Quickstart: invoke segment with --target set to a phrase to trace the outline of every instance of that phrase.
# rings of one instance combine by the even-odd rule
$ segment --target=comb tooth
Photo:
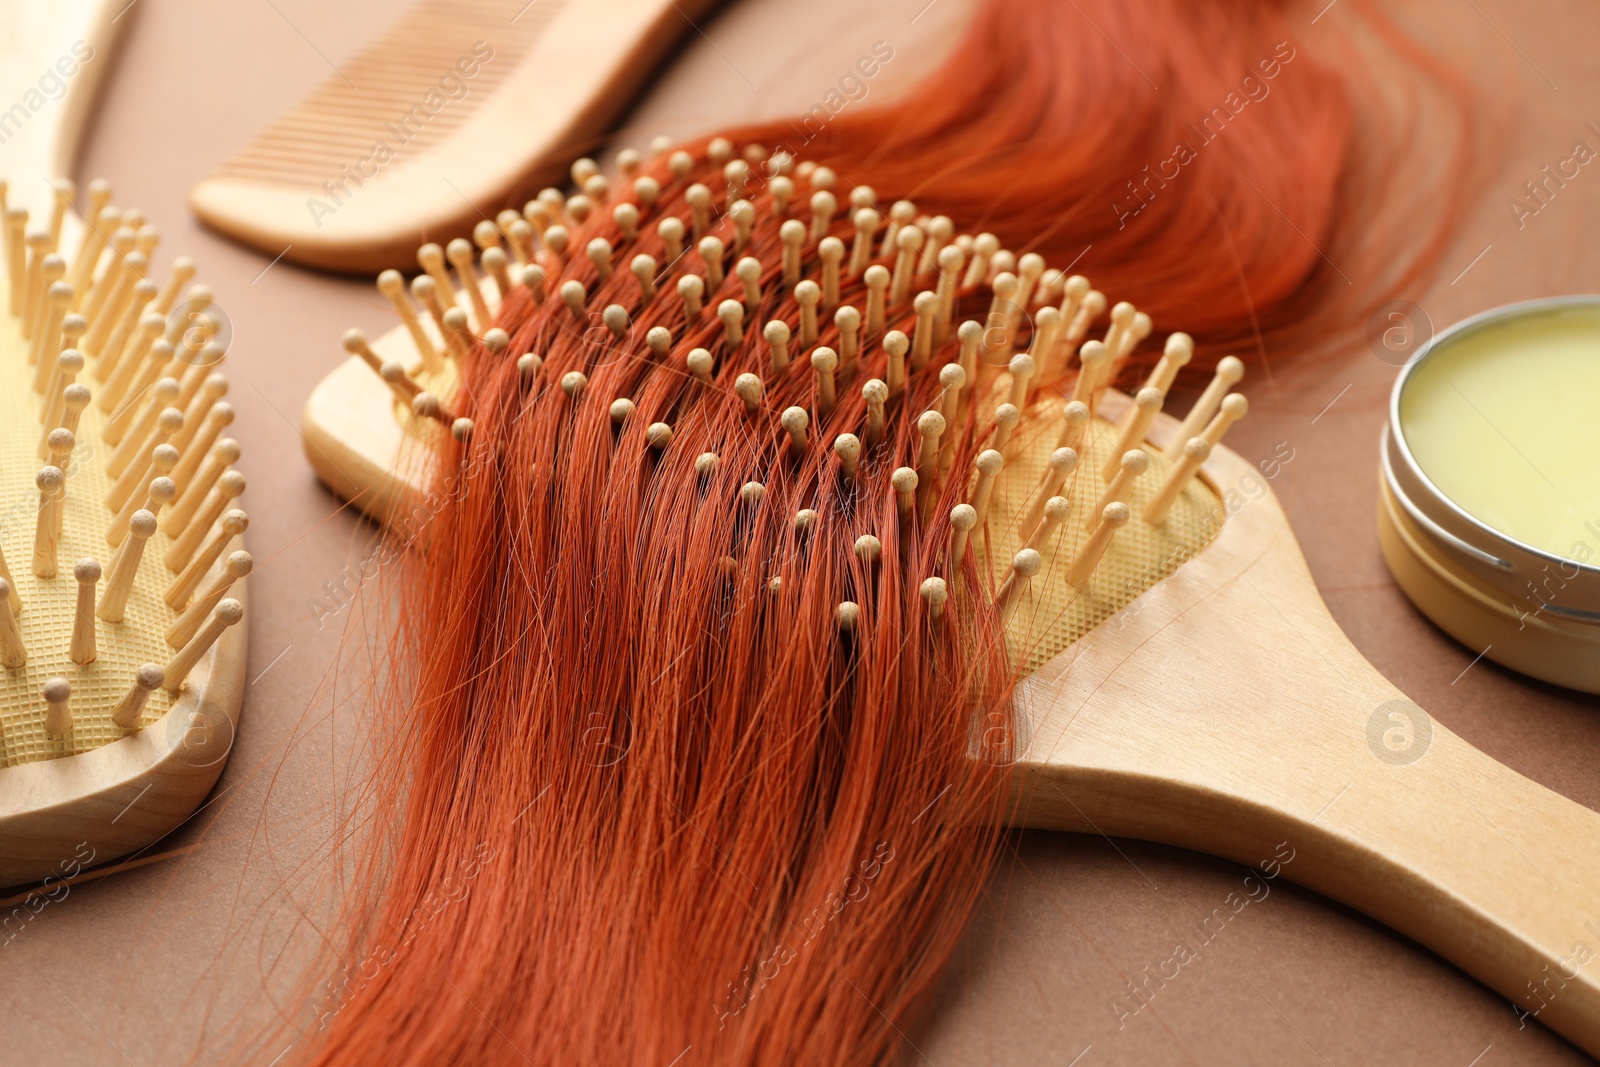
[[[841,632],[848,634],[852,633],[858,628],[860,617],[860,608],[858,604],[852,601],[843,601],[836,607],[835,614],[836,623]]]
[[[72,261],[75,266],[85,260],[95,240],[94,234],[100,223],[104,213],[110,205],[112,190],[110,183],[104,179],[94,179],[88,185],[86,191],[86,210],[82,213],[86,223],[83,234],[80,238],[78,250]],[[4,198],[0,195],[0,209],[3,209]]]
[[[1144,518],[1150,525],[1160,525],[1165,521],[1173,505],[1192,479],[1199,468],[1209,456],[1212,445],[1203,437],[1193,437],[1186,442],[1181,457],[1168,473],[1167,479],[1145,508]]]
[[[810,361],[817,378],[816,393],[819,418],[826,419],[832,412],[836,404],[836,384],[835,375],[839,360],[834,350],[822,345],[813,351]]]
[[[645,338],[646,345],[650,352],[653,360],[663,361],[670,355],[673,339],[670,330],[662,326],[656,326],[647,331]]]
[[[1237,357],[1230,355],[1220,359],[1211,381],[1184,420],[1167,449],[1167,455],[1176,460],[1189,439],[1200,434],[1220,407],[1223,398],[1232,386],[1238,383],[1244,375],[1244,365]]]
[[[152,692],[161,686],[163,679],[163,669],[157,664],[144,664],[135,673],[135,677],[129,689],[113,710],[112,717],[114,723],[125,730],[139,727],[142,713]]]
[[[94,614],[97,584],[102,575],[101,563],[92,558],[83,558],[74,566],[74,575],[77,585],[74,620],[69,649],[69,656],[72,661],[80,665],[88,664],[97,658],[96,633]]]
[[[712,477],[720,463],[720,458],[716,453],[708,451],[701,453],[696,459],[693,467],[703,483]]]
[[[838,352],[840,361],[840,369],[847,374],[853,369],[859,353],[859,331],[861,323],[861,315],[859,310],[852,306],[846,305],[840,307],[835,314],[834,321],[840,335]]]
[[[236,581],[248,575],[253,570],[253,558],[249,552],[241,550],[230,555],[225,566],[202,595],[196,599],[172,625],[165,634],[168,644],[175,649],[181,649],[192,639]]]
[[[817,252],[822,270],[822,308],[826,310],[836,308],[840,302],[841,271],[840,267],[844,254],[844,244],[838,237],[827,236],[818,243]]]
[[[179,393],[173,404],[182,410],[186,409],[200,392],[216,366],[220,364],[225,356],[225,349],[217,342],[209,342],[185,369],[181,380]]]
[[[165,554],[163,562],[168,570],[176,574],[181,572],[194,556],[202,541],[232,501],[242,494],[246,486],[245,476],[237,470],[228,470],[220,477],[191,521]],[[130,525],[130,533],[137,533],[136,523],[140,515],[136,513]],[[129,540],[119,550],[119,554],[128,551],[133,542]],[[154,521],[153,514],[150,518],[153,531]]]
[[[1056,342],[1060,332],[1061,318],[1059,311],[1055,307],[1047,305],[1038,309],[1033,315],[1034,331],[1029,348],[1029,354],[1035,361],[1041,380],[1047,380],[1054,375],[1054,354],[1057,347]]]
[[[670,445],[674,436],[672,427],[668,423],[662,422],[653,422],[646,428],[646,441],[648,446],[658,453],[664,452]]]
[[[1102,493],[1090,514],[1086,516],[1085,529],[1093,529],[1107,507],[1113,503],[1126,501],[1134,483],[1149,467],[1149,458],[1143,450],[1133,449],[1121,455],[1116,473]]]
[[[1120,501],[1107,505],[1101,514],[1098,524],[1069,567],[1066,577],[1067,583],[1074,588],[1082,588],[1087,582],[1104,554],[1116,532],[1128,521],[1130,514],[1128,506]]]
[[[497,303],[503,304],[512,290],[512,283],[509,273],[506,253],[498,246],[483,250],[480,261],[482,266],[492,281],[495,289]]]
[[[648,176],[640,176],[635,179],[633,185],[635,195],[641,207],[646,211],[651,210],[659,198],[661,190],[660,184],[655,178]]]
[[[1048,307],[1055,311],[1054,304],[1059,300],[1066,277],[1062,271],[1052,268],[1043,271],[1033,297],[1033,305],[1041,309]]]
[[[174,611],[184,611],[205,576],[232,540],[248,528],[248,517],[244,511],[235,508],[225,514],[210,538],[169,585],[163,596],[165,603]]]
[[[628,398],[619,398],[613,401],[609,409],[609,414],[614,427],[619,429],[636,408],[632,400]]]
[[[1142,445],[1150,426],[1164,403],[1164,395],[1159,389],[1147,387],[1140,390],[1135,397],[1127,417],[1120,427],[1116,444],[1102,471],[1102,479],[1109,482],[1115,477],[1124,454]]]
[[[55,676],[45,682],[42,691],[46,704],[46,710],[44,718],[44,730],[49,735],[63,737],[73,729],[73,716],[70,706],[71,686],[67,679]]]
[[[1014,253],[1005,249],[1001,249],[994,254],[990,262],[988,278],[992,283],[994,278],[1003,273],[1008,273],[1015,276],[1017,268],[1017,260]]]
[[[588,203],[588,213],[591,214],[595,208],[602,206],[607,202],[609,195],[609,182],[603,175],[594,174],[582,183],[583,197]],[[585,221],[588,216],[586,213],[579,221]]]
[[[0,581],[0,665],[13,670],[25,667],[27,660],[27,653],[15,615],[21,610],[15,585],[9,577],[2,577]]]
[[[588,384],[588,377],[579,371],[569,371],[561,378],[560,385],[563,392],[574,404],[580,400]]]
[[[65,476],[59,468],[47,465],[38,472],[35,482],[40,494],[37,513],[32,565],[33,574],[41,578],[52,578],[56,575],[58,538],[56,516],[65,492]]]
[[[890,482],[896,498],[896,507],[902,547],[908,547],[915,516],[917,494],[920,480],[916,470],[910,467],[899,467],[892,472]]]
[[[822,297],[822,291],[816,282],[808,279],[801,281],[794,287],[793,294],[800,311],[799,343],[802,348],[814,345],[818,337],[818,314],[817,309]]]
[[[930,620],[936,623],[942,619],[949,596],[947,582],[942,578],[933,575],[922,582],[919,591],[922,598],[927,606]]]
[[[758,311],[761,300],[761,291],[759,283],[763,268],[759,260],[749,256],[741,258],[736,264],[734,273],[743,288],[743,301],[747,314],[754,314]]]
[[[784,221],[779,230],[779,236],[783,246],[781,257],[781,270],[782,284],[787,287],[792,287],[799,283],[802,271],[802,259],[803,247],[807,233],[805,224],[795,219]]]
[[[164,670],[163,686],[169,692],[175,695],[179,693],[189,672],[203,655],[227,628],[238,623],[242,617],[243,609],[241,602],[230,598],[220,601],[204,625],[183,648],[179,650],[169,662]]]

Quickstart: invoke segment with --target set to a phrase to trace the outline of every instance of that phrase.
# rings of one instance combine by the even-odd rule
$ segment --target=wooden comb
[[[160,234],[136,210],[113,207],[107,183],[91,182],[80,205],[71,181],[37,176],[67,173],[99,72],[109,65],[120,4],[74,2],[30,7],[0,17],[0,52],[5,70],[66,89],[31,116],[4,147],[11,180],[0,185],[6,284],[0,294],[0,580],[0,885],[75,875],[82,867],[145,848],[188,818],[213,786],[230,752],[244,687],[245,627],[239,626],[251,556],[234,548],[247,520],[230,506],[243,487],[243,476],[229,469],[239,446],[222,435],[231,418],[209,290],[189,284],[195,265],[181,256],[159,284],[155,267]]]
[[[477,207],[510,203],[559,177],[583,145],[608,130],[673,44],[719,0],[472,0],[419,0],[337,74],[276,120],[191,191],[191,209],[214,229],[275,256],[326,269],[370,273],[405,262],[422,240],[463,235],[482,217]]]
[[[303,415],[308,457],[322,478],[383,522],[410,523],[426,510],[431,434],[473,432],[452,410],[456,360],[479,345],[539,382],[541,357],[510,352],[508,333],[492,326],[500,298],[567,303],[577,328],[616,330],[630,320],[681,321],[655,303],[674,300],[702,339],[714,310],[727,329],[726,348],[768,375],[722,373],[707,348],[682,353],[670,328],[616,340],[673,373],[718,383],[760,414],[764,387],[782,375],[814,374],[813,407],[786,410],[781,425],[799,444],[845,388],[862,390],[866,421],[832,444],[846,468],[882,437],[883,418],[915,418],[924,449],[893,481],[903,516],[926,510],[917,487],[962,477],[969,499],[949,515],[951,560],[973,551],[992,582],[969,590],[947,569],[920,586],[931,615],[959,619],[961,598],[993,598],[1019,671],[1014,824],[1143,838],[1266,866],[1374,917],[1450,959],[1590,1052],[1600,1052],[1600,970],[1589,965],[1600,938],[1600,817],[1476,752],[1387,683],[1348,642],[1323,605],[1283,513],[1258,469],[1219,442],[1247,405],[1229,391],[1243,367],[1229,356],[1182,423],[1160,410],[1193,344],[1177,333],[1133,397],[1108,387],[1152,324],[1130,304],[1112,306],[1105,338],[1086,339],[1107,303],[1086,281],[1001,249],[989,234],[967,239],[903,201],[881,214],[869,189],[856,188],[843,218],[832,172],[778,161],[758,191],[750,164],[719,138],[698,158],[676,152],[607,203],[546,191],[524,211],[539,242],[507,240],[492,225],[448,249],[425,245],[411,293],[395,271],[378,279],[403,325],[374,341],[347,334],[349,358],[314,390]],[[988,439],[973,472],[944,470],[942,437],[974,405]],[[893,407],[905,374],[938,375],[940,404],[920,414]],[[789,290],[782,315],[758,331],[741,316],[764,279]],[[759,248],[782,249],[783,263],[735,264],[753,224]],[[594,262],[607,293],[629,302],[592,307],[583,259]],[[631,399],[603,397],[616,420],[632,417]],[[955,308],[988,308],[987,317],[955,327]],[[857,604],[844,604],[840,624],[862,625]]]

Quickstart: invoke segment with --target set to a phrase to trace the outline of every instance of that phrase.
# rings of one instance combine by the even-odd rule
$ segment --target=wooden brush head
[[[0,544],[9,596],[0,615],[0,885],[56,876],[147,846],[185,819],[210,789],[230,752],[243,687],[245,628],[238,623],[251,559],[237,542],[247,520],[235,506],[244,478],[229,468],[240,452],[226,431],[232,418],[215,327],[223,319],[186,259],[157,270],[159,233],[136,215],[111,206],[109,186],[96,181],[78,199],[70,182],[26,181],[6,185],[5,287],[0,294],[0,454],[7,477],[0,481]]]
[[[1600,1052],[1600,981],[1573,965],[1574,945],[1600,935],[1592,888],[1600,882],[1600,818],[1485,758],[1402,696],[1350,646],[1322,603],[1268,482],[1293,453],[1253,464],[1218,443],[1248,405],[1232,389],[1244,368],[1228,356],[1182,422],[1160,409],[1191,346],[1173,334],[1147,378],[1124,362],[1151,330],[1149,319],[985,235],[958,237],[947,219],[920,219],[914,204],[879,205],[871,190],[845,190],[830,171],[740,152],[718,139],[656,160],[632,183],[570,199],[553,189],[479,229],[479,249],[424,247],[410,291],[396,273],[379,279],[404,324],[376,341],[347,337],[348,358],[312,394],[303,417],[308,457],[324,479],[380,520],[402,523],[419,512],[442,435],[471,441],[475,426],[455,410],[456,361],[484,358],[505,386],[515,363],[518,402],[565,396],[572,419],[660,420],[648,389],[607,392],[607,360],[629,359],[689,404],[723,404],[776,462],[828,452],[827,466],[772,485],[826,499],[833,478],[894,499],[881,528],[828,549],[852,552],[867,582],[898,531],[915,531],[900,574],[924,600],[928,625],[968,625],[975,609],[999,612],[1018,679],[1009,739],[1016,825],[1151,838],[1264,866],[1361,909],[1443,954],[1510,997],[1523,996],[1530,977],[1560,969],[1565,984],[1539,1017],[1590,1050]],[[551,330],[591,331],[593,359],[568,338],[543,351],[514,352],[493,318],[504,300]],[[616,435],[617,447],[655,449],[670,461],[680,444],[669,422],[653,420],[648,433]],[[829,617],[847,635],[875,625],[869,597],[841,602]],[[728,506],[769,508],[778,492],[751,481]],[[716,452],[679,457],[707,480],[717,476]],[[800,498],[794,526],[822,530],[827,519]],[[946,451],[953,427],[969,435],[960,467]],[[759,576],[766,591],[787,593],[789,578]],[[573,176],[583,188],[593,165],[581,160]]]

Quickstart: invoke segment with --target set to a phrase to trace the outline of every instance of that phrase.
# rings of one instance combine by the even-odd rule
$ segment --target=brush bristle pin
[[[603,187],[586,167],[576,197],[543,193],[523,214],[543,235],[526,258],[540,289],[509,318],[497,304],[493,261],[473,261],[465,242],[419,252],[436,323],[455,359],[435,361],[429,320],[401,301],[404,280],[386,274],[378,284],[398,308],[398,328],[379,342],[346,345],[407,408],[447,424],[472,414],[473,397],[455,387],[464,370],[480,376],[518,346],[538,347],[527,404],[566,403],[565,425],[584,418],[592,392],[616,449],[647,449],[663,471],[682,448],[702,493],[711,493],[729,456],[757,448],[769,466],[741,492],[741,529],[785,515],[828,515],[815,494],[883,501],[897,535],[854,533],[845,548],[876,577],[903,575],[933,621],[970,620],[972,610],[993,610],[1024,640],[1036,620],[1070,614],[1079,634],[1152,581],[1215,531],[1213,502],[1194,477],[1205,459],[1173,442],[1161,408],[1195,345],[1185,333],[1168,336],[1161,361],[1134,399],[1111,393],[1119,368],[1155,328],[1151,318],[1126,301],[1111,303],[1085,277],[1051,269],[1039,255],[1007,251],[991,234],[961,235],[949,218],[924,216],[906,199],[880,213],[876,191],[857,190],[846,199],[828,169],[708,147],[641,158],[629,183]],[[1231,358],[1192,414],[1190,436],[1213,445],[1244,408],[1225,394],[1242,369]],[[879,590],[857,589],[833,605],[834,625],[848,634],[870,627]],[[764,588],[805,596],[792,572],[773,584],[778,562],[743,559],[735,548],[731,575],[760,571]],[[1089,580],[1106,566],[1143,576],[1108,594]],[[843,532],[814,518],[795,530],[812,549]],[[1054,603],[1054,612],[1019,610],[1025,600]],[[481,342],[460,331],[469,311]],[[191,607],[182,630],[192,632],[202,613]],[[980,582],[970,582],[964,564],[975,557]],[[932,538],[941,551],[919,551]]]
[[[238,444],[219,435],[232,420],[219,328],[224,319],[187,256],[166,263],[158,233],[137,213],[109,208],[110,186],[91,183],[80,214],[71,183],[55,182],[53,206],[33,220],[52,241],[28,242],[26,209],[7,212],[25,227],[5,258],[9,314],[0,315],[0,332],[12,335],[0,391],[1,497],[16,518],[0,531],[0,777],[19,764],[72,758],[117,741],[187,703],[192,711],[215,692],[208,714],[234,714],[226,694],[243,690],[243,634],[198,649],[180,678],[194,690],[160,691],[159,664],[172,658],[168,632],[183,625],[195,590],[211,611],[227,592],[238,598],[246,565],[212,554],[175,602],[164,597],[174,575],[161,564],[181,537],[204,541],[225,524],[206,499],[237,476]],[[189,814],[215,775],[197,774],[181,787],[161,778],[91,783],[109,795],[136,795],[148,783],[151,810]],[[133,813],[99,837],[106,858],[164,833],[151,815]],[[0,813],[0,882],[19,882],[31,872],[4,813]],[[407,312],[419,344],[430,338],[398,275],[386,275],[379,288]],[[59,776],[33,779],[60,793],[57,811],[76,811],[65,769]],[[154,741],[151,756],[163,755],[171,740]]]

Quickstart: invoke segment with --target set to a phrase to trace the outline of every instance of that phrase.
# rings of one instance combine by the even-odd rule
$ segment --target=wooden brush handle
[[[1275,501],[1267,496],[1228,520],[1236,529],[1028,680],[1019,696],[1032,734],[1022,739],[1016,824],[1143,838],[1209,852],[1255,866],[1276,860],[1280,842],[1295,850],[1282,875],[1375,917],[1454,962],[1592,1054],[1600,1055],[1600,815],[1504,767],[1422,713],[1362,658],[1327,612]],[[1240,471],[1213,472],[1235,481]]]

